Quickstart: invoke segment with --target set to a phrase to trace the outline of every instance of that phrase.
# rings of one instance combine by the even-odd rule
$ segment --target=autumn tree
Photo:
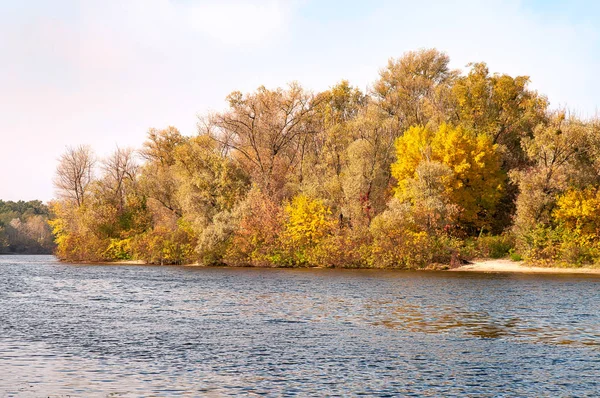
[[[466,75],[450,68],[449,56],[435,49],[421,49],[390,60],[372,86],[365,93],[344,80],[315,95],[294,82],[285,88],[269,89],[262,87],[245,94],[234,90],[227,98],[227,109],[200,117],[196,137],[184,137],[176,128],[150,129],[140,151],[119,148],[102,162],[94,178],[95,157],[88,147],[69,148],[59,161],[55,182],[60,198],[50,205],[55,216],[50,222],[56,237],[58,257],[71,260],[113,260],[138,259],[157,264],[188,263],[269,266],[386,267],[421,268],[436,263],[456,265],[469,256],[505,256],[513,246],[528,259],[586,264],[600,261],[600,246],[598,210],[600,199],[600,121],[578,119],[559,112],[549,112],[547,99],[529,87],[529,77],[492,74],[484,63],[470,64]],[[0,215],[0,248],[13,238],[27,243],[28,236],[43,236],[44,215],[36,213],[37,204],[30,205],[27,216]]]
[[[47,222],[50,215],[49,207],[39,201],[4,201],[0,200],[0,253],[4,252],[34,254],[51,253],[54,247],[53,239],[50,228]]]
[[[179,148],[176,154],[176,169],[178,185],[178,200],[188,219],[192,220],[200,229],[207,225],[218,212],[230,210],[243,196],[248,189],[249,183],[247,176],[237,163],[222,153],[219,143],[207,135],[200,135],[191,139]]]
[[[74,202],[78,207],[84,204],[89,185],[93,179],[93,174],[95,162],[95,157],[91,148],[87,146],[81,146],[74,148],[69,146],[65,153],[60,157],[54,180],[55,187],[60,198]]]
[[[271,194],[282,195],[286,184],[300,181],[303,177],[302,162],[306,142],[309,136],[315,133],[311,123],[313,111],[313,96],[294,83],[286,90],[281,89],[271,90],[261,86],[256,92],[244,95],[240,92],[233,92],[228,96],[229,108],[227,112],[214,114],[211,120],[213,138],[229,149],[231,154],[253,178],[257,184]]]
[[[307,251],[313,248],[317,245],[329,234],[333,231],[335,224],[335,220],[331,215],[330,209],[324,205],[322,201],[318,199],[312,199],[305,195],[300,194],[293,198],[284,208],[285,219],[283,232],[281,238],[281,244],[290,250],[294,262],[301,264],[308,262],[307,255]]]
[[[233,211],[239,215],[239,220],[231,239],[231,243],[225,256],[225,263],[235,265],[256,265],[261,266],[284,265],[290,263],[281,248],[279,238],[283,230],[284,219],[283,214],[283,206],[277,200],[260,189],[255,185]]]
[[[424,49],[422,50],[408,52],[398,59],[390,59],[387,66],[380,71],[380,77],[373,87],[373,95],[379,106],[395,121],[398,135],[411,126],[416,125],[426,125],[431,119],[438,124],[446,121],[448,108],[450,103],[450,89],[459,72],[450,69],[448,55],[435,49]]]
[[[183,213],[177,199],[178,184],[175,171],[176,155],[178,148],[187,143],[188,139],[182,136],[176,128],[170,126],[163,130],[150,129],[140,154],[146,161],[140,171],[140,188],[155,208],[155,214],[156,222],[164,221],[172,225]]]
[[[589,157],[591,149],[589,140],[591,131],[588,125],[575,118],[566,118],[564,111],[552,116],[549,122],[538,125],[534,131],[534,137],[523,140],[523,145],[526,156],[534,164],[530,168],[520,171],[516,170],[510,175],[519,186],[520,194],[517,204],[516,227],[522,227],[533,226],[538,223],[549,224],[556,202],[556,196],[568,189],[570,185],[585,185],[594,174],[589,172],[591,164]]]
[[[142,150],[140,152],[143,158],[149,161],[158,163],[162,166],[172,166],[175,162],[175,157],[176,149],[187,141],[185,137],[182,136],[178,129],[172,126],[160,130],[153,128],[149,129],[147,136],[147,140],[144,142]]]
[[[409,194],[410,184],[413,179],[418,178],[417,171],[422,161],[438,162],[449,167],[452,173],[443,177],[446,193],[459,210],[458,220],[468,233],[474,233],[483,228],[489,228],[498,201],[501,195],[505,179],[500,167],[500,157],[489,136],[472,132],[461,127],[442,125],[436,132],[424,127],[413,127],[405,132],[396,142],[397,161],[392,165],[392,174],[398,181],[396,196],[401,199]]]
[[[458,214],[458,206],[452,202],[452,198],[449,194],[447,185],[454,176],[453,170],[446,164],[437,161],[423,160],[418,165],[415,170],[413,177],[405,181],[404,188],[400,196],[403,202],[410,204],[409,210],[415,224],[430,235],[438,234],[443,231],[453,226]]]
[[[556,206],[552,213],[552,217],[556,224],[565,227],[570,233],[578,233],[593,237],[595,239],[600,238],[600,187],[596,186],[589,186],[583,189],[571,188],[564,193],[557,197]]]
[[[103,160],[102,165],[103,176],[100,180],[100,186],[103,192],[117,207],[117,211],[122,212],[124,209],[126,196],[136,183],[137,173],[139,166],[135,158],[135,153],[133,149],[129,148],[118,148],[109,156]]]

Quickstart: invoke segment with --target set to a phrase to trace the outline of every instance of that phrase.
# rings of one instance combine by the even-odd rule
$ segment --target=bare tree
[[[118,207],[119,211],[123,211],[126,194],[127,182],[135,183],[138,169],[138,164],[135,158],[135,150],[128,148],[122,149],[117,147],[114,153],[102,162],[102,168],[104,172],[104,177],[102,181],[102,186],[114,199]]]
[[[60,198],[72,201],[78,206],[83,205],[88,187],[93,178],[93,170],[95,163],[95,157],[93,152],[89,146],[80,146],[75,148],[69,146],[65,153],[60,157],[54,180],[54,185]]]
[[[272,91],[261,86],[256,92],[245,95],[239,92],[234,92],[228,96],[230,111],[213,115],[211,121],[213,127],[212,136],[222,145],[230,149],[236,159],[240,160],[246,168],[268,192],[276,191],[283,186],[288,175],[302,170],[295,170],[301,164],[306,136],[314,132],[310,123],[314,107],[314,96],[304,91],[298,84],[292,83],[287,90],[279,89]]]

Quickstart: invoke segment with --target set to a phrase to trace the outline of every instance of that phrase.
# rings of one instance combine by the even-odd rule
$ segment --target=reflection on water
[[[0,257],[0,396],[149,396],[297,395],[306,396],[362,394],[370,395],[463,396],[595,396],[600,389],[600,333],[599,278],[591,276],[503,275],[426,272],[323,270],[299,270],[63,265],[48,256]]]

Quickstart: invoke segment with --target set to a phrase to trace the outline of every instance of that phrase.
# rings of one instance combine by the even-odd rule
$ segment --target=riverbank
[[[522,261],[516,262],[505,259],[479,259],[456,268],[447,269],[432,267],[425,268],[420,270],[427,271],[437,270],[447,272],[471,272],[494,273],[518,273],[541,274],[591,274],[600,275],[600,268],[574,267],[551,267],[531,266]],[[120,260],[122,261],[102,262],[76,262],[73,264],[92,265],[102,265],[117,266],[122,265],[129,266],[136,265],[140,266],[149,265],[157,265],[155,264],[149,264],[141,260]],[[185,267],[206,267],[197,263],[178,265]],[[278,267],[266,267],[269,268],[280,268]],[[384,269],[395,269],[393,268],[381,268]]]
[[[477,260],[462,266],[448,270],[451,272],[477,272],[500,273],[514,273],[557,274],[596,274],[600,275],[600,268],[571,268],[549,267],[531,266],[527,265],[523,262],[514,262],[509,260],[503,259],[492,260],[492,259]]]

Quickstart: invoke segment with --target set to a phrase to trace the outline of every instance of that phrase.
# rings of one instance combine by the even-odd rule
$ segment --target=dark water
[[[49,256],[0,256],[0,396],[223,396],[227,395],[308,396],[358,395],[377,396],[600,396],[600,278],[588,276],[541,276],[378,271],[246,269],[118,266],[80,266],[61,264]]]

